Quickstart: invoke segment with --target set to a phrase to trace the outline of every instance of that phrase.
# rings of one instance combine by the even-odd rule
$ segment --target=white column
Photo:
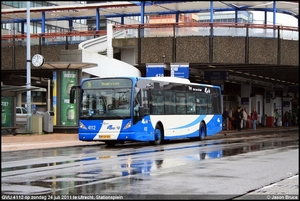
[[[112,45],[113,31],[113,25],[110,23],[108,23],[107,26],[107,57],[113,58],[113,49]]]
[[[17,94],[16,105],[17,107],[21,107],[22,105],[22,93],[18,93],[20,94]]]
[[[245,83],[241,83],[241,101],[240,99],[241,106],[242,108],[246,108],[248,113],[251,113],[251,111],[253,107],[252,105],[251,107],[251,100],[250,96],[251,90],[251,84]]]

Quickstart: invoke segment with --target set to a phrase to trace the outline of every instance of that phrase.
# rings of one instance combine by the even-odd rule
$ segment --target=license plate
[[[105,139],[110,139],[110,135],[100,135],[100,138]]]
[[[110,156],[100,156],[100,158],[110,158]]]

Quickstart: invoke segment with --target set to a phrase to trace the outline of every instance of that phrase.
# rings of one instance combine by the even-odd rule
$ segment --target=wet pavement
[[[78,133],[53,133],[49,134],[18,134],[14,135],[10,134],[1,134],[1,151],[3,152],[7,151],[26,150],[30,149],[51,148],[57,147],[80,146],[84,146],[100,144],[105,144],[102,142],[87,142],[78,140]],[[299,129],[298,125],[293,127],[258,127],[256,131],[253,131],[253,129],[241,130],[242,131],[232,130],[226,130],[222,131],[214,136],[208,138],[212,139],[214,138],[216,139],[220,137],[235,135],[250,133],[255,132],[288,132],[289,130],[294,131]]]
[[[15,151],[20,150],[39,149],[59,147],[84,146],[92,145],[103,144],[102,142],[87,142],[79,141],[78,138],[77,133],[72,134],[60,133],[54,133],[52,134],[42,134],[38,135],[30,134],[19,134],[15,135],[7,134],[2,134],[2,139],[1,148],[2,152]],[[270,185],[264,187],[255,191],[249,193],[243,196],[239,196],[237,199],[276,199],[272,195],[284,196],[282,197],[277,197],[277,199],[299,199],[299,179],[298,174],[292,175],[288,178]],[[259,127],[255,132],[287,132],[292,131],[299,130],[299,127],[278,127],[274,128],[266,127]],[[254,131],[251,129],[247,129],[249,130],[235,131],[236,130],[223,131],[216,135],[211,138],[218,138],[226,136],[231,136],[247,133],[253,133]]]

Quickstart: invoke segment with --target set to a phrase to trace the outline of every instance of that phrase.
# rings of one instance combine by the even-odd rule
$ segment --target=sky
[[[278,25],[280,24],[286,26],[291,26],[298,27],[298,19],[295,18],[295,17],[285,14],[280,13],[276,13],[276,24]],[[261,23],[263,22],[265,13],[260,11],[251,11],[254,15],[254,19],[256,22],[256,20],[260,22]],[[268,24],[273,24],[273,14],[272,12],[268,12],[267,14],[267,18]]]

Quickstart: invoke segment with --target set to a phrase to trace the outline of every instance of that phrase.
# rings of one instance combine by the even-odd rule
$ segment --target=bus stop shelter
[[[17,106],[16,101],[18,95],[24,92],[41,89],[40,87],[30,86],[31,87],[23,86],[3,85],[1,84],[1,106],[2,111],[1,120],[1,134],[14,133],[19,128],[16,124],[16,114],[15,110],[16,106]]]

